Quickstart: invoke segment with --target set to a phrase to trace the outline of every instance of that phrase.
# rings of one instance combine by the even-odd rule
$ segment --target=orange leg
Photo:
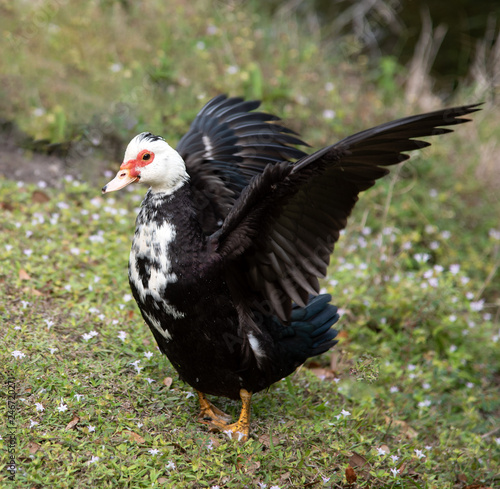
[[[204,393],[197,391],[198,396],[201,409],[198,418],[198,422],[206,424],[211,424],[216,422],[221,424],[221,425],[229,423],[231,417],[213,405],[206,397]]]
[[[231,438],[240,441],[244,441],[248,440],[250,424],[251,398],[252,394],[244,389],[240,389],[240,397],[242,401],[242,408],[240,416],[237,422],[232,424],[222,423],[215,421],[210,423],[212,430],[222,432],[226,434]]]

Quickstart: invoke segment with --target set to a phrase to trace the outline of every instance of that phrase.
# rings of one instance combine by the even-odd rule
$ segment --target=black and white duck
[[[331,296],[319,293],[318,278],[325,276],[330,256],[360,193],[389,172],[385,167],[399,163],[410,157],[405,152],[425,147],[430,143],[413,138],[444,134],[452,130],[444,127],[468,122],[463,116],[479,110],[477,105],[462,106],[404,118],[363,131],[309,155],[296,147],[305,145],[294,132],[281,125],[276,116],[254,111],[261,103],[219,95],[204,106],[175,150],[161,137],[145,132],[134,137],[126,149],[124,160],[116,177],[103,188],[103,193],[115,191],[135,182],[149,186],[138,216],[129,261],[129,281],[135,299],[162,352],[166,354],[182,379],[198,392],[201,410],[198,420],[240,439],[248,439],[251,396],[290,374],[310,357],[325,352],[335,344],[337,332],[332,327],[338,319],[337,308],[330,304]],[[234,423],[207,399],[206,394],[242,400],[242,410],[238,421]]]

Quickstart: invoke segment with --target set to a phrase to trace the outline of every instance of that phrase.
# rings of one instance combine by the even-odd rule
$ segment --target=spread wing
[[[388,173],[385,167],[399,163],[410,157],[402,152],[423,148],[431,144],[414,138],[443,134],[452,131],[444,127],[463,123],[470,120],[460,117],[478,110],[478,105],[469,105],[405,118],[384,124],[346,138],[294,163],[284,162],[266,167],[262,173],[254,178],[243,192],[221,227],[209,240],[215,254],[227,262],[227,279],[234,284],[240,300],[267,313],[277,314],[284,321],[289,319],[293,301],[302,306],[307,303],[309,295],[319,293],[318,277],[325,276],[333,248],[361,192],[374,185],[375,181]]]
[[[248,184],[252,177],[262,172],[265,166],[281,161],[304,157],[304,152],[290,145],[307,145],[296,137],[294,132],[276,123],[280,119],[273,115],[261,112],[251,112],[259,107],[260,101],[245,101],[240,98],[228,98],[224,95],[219,95],[207,103],[198,114],[187,133],[178,143],[177,150],[185,161],[193,192],[193,199],[198,210],[200,222],[206,234],[211,234],[218,229],[242,191]]]

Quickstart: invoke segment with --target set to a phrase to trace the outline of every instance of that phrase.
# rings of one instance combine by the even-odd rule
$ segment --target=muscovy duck
[[[255,110],[261,103],[220,95],[208,101],[174,151],[162,137],[145,132],[131,139],[116,177],[103,188],[104,193],[118,190],[136,181],[149,186],[138,216],[129,261],[129,281],[135,299],[162,352],[166,354],[182,379],[197,390],[201,409],[198,420],[245,441],[249,435],[250,405],[251,396],[290,374],[309,357],[325,352],[336,343],[337,331],[331,327],[338,319],[337,308],[330,304],[331,295],[319,294],[318,278],[325,276],[331,253],[361,192],[367,189],[389,172],[385,167],[399,163],[410,157],[402,152],[423,148],[430,143],[415,139],[452,132],[446,128],[470,120],[462,117],[478,110],[480,104],[457,107],[404,118],[363,131],[309,155],[296,147],[306,145],[294,132],[277,123],[278,117]],[[231,425],[230,418],[207,399],[206,394],[243,400],[239,420]]]

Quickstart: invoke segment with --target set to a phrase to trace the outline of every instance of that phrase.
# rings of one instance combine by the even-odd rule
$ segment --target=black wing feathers
[[[292,131],[269,121],[279,121],[278,117],[261,112],[249,112],[259,107],[260,101],[245,101],[240,98],[228,98],[224,95],[219,95],[207,103],[198,114],[187,133],[178,143],[177,150],[183,158],[191,178],[191,187],[200,222],[204,231],[208,235],[216,231],[243,190],[254,176],[262,172],[267,165],[286,160],[304,157],[304,152],[289,145],[305,145]]]
[[[375,181],[388,173],[385,167],[396,164],[410,157],[402,152],[423,148],[430,143],[413,138],[443,134],[452,131],[439,126],[449,126],[468,122],[462,116],[479,110],[476,104],[399,119],[353,135],[293,163],[286,161],[265,167],[252,179],[228,214],[220,230],[208,238],[217,255],[225,260],[228,279],[240,288],[239,295],[248,298],[254,307],[276,314],[284,321],[289,321],[293,301],[302,306],[306,305],[310,294],[317,294],[319,290],[318,278],[325,275],[334,246],[361,192],[372,186]],[[288,154],[289,148],[271,149],[273,156]],[[250,161],[248,167],[257,172],[260,166]],[[258,152],[265,150],[259,146]]]

